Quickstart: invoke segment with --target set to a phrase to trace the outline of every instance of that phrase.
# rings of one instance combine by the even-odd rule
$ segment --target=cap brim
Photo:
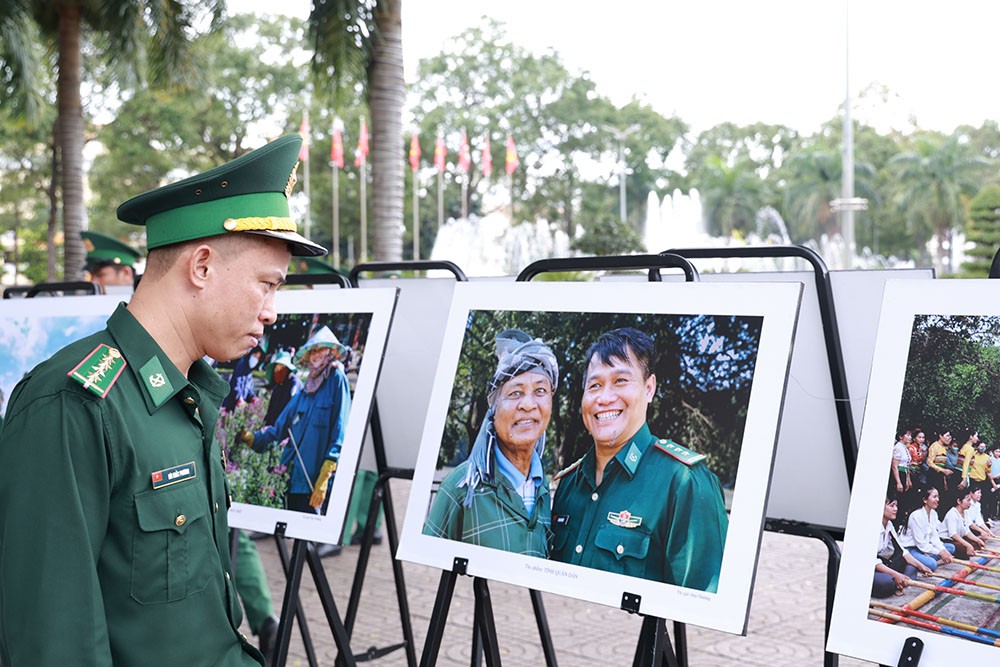
[[[285,241],[289,244],[292,256],[312,256],[314,257],[327,255],[329,251],[324,247],[309,240],[296,232],[288,231],[264,230],[249,230],[239,233],[244,233],[260,235]]]

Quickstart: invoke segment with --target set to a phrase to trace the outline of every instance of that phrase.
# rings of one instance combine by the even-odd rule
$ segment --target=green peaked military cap
[[[140,252],[129,245],[115,238],[92,231],[82,231],[81,236],[87,252],[85,261],[88,265],[109,264],[128,266],[134,266],[135,262],[141,256]]]
[[[328,263],[318,258],[305,256],[293,261],[296,274],[341,274],[338,270]]]
[[[286,241],[295,256],[321,256],[327,253],[326,249],[300,235],[290,216],[288,200],[295,183],[302,137],[298,134],[288,134],[218,167],[131,198],[118,207],[117,215],[123,222],[146,226],[147,245],[150,249],[205,237],[242,232],[261,235]]]

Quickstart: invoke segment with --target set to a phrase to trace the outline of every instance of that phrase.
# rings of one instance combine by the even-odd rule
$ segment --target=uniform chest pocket
[[[649,550],[650,534],[641,527],[629,528],[607,524],[598,529],[595,539],[595,545],[600,549],[614,555],[616,560],[620,560],[626,557],[645,559]]]
[[[152,604],[176,601],[200,592],[207,586],[211,573],[218,569],[212,567],[216,552],[210,521],[206,517],[208,508],[205,489],[195,481],[188,481],[167,488],[145,492],[134,497],[138,525],[134,533],[132,553],[131,596],[139,603]]]

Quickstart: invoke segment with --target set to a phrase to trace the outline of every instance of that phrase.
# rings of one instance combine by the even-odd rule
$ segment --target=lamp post
[[[601,125],[601,128],[613,136],[618,142],[619,181],[620,197],[620,218],[622,222],[627,222],[626,193],[626,164],[624,155],[625,141],[626,138],[640,129],[639,124],[632,124],[626,130],[621,130],[615,127],[608,125]]]
[[[843,148],[841,197],[830,201],[831,210],[840,214],[841,220],[841,230],[844,243],[844,268],[849,270],[853,268],[853,261],[855,254],[855,224],[854,211],[867,210],[868,200],[854,196],[854,184],[853,126],[851,116],[851,94],[849,80],[850,61],[849,52],[849,0],[845,0],[845,94],[843,124]]]

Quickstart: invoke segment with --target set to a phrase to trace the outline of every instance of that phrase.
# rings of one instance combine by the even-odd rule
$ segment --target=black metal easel
[[[417,667],[416,652],[402,563],[395,558],[398,548],[398,531],[389,482],[392,479],[413,479],[413,468],[395,468],[388,465],[377,400],[373,399],[372,413],[369,423],[378,476],[368,512],[345,619],[348,636],[352,634],[358,611],[366,571],[374,543],[375,527],[379,509],[383,510],[397,597],[403,642],[385,647],[371,647],[356,657],[360,661],[376,659],[401,648],[405,650],[408,667]],[[369,262],[356,265],[349,273],[349,282],[355,287],[360,287],[359,279],[362,273],[381,273],[423,271],[437,269],[449,271],[459,283],[466,281],[467,277],[457,265],[449,261],[418,260],[395,262]]]
[[[3,289],[3,299],[18,298],[32,298],[38,296],[48,296],[99,295],[104,293],[101,287],[95,283],[87,281],[71,281],[63,282],[40,283],[28,286],[13,286]]]
[[[857,441],[849,396],[849,392],[829,273],[825,263],[819,255],[807,247],[794,245],[777,245],[719,248],[693,248],[671,249],[665,252],[691,259],[739,258],[797,258],[807,261],[814,271],[816,288],[838,422],[843,456],[849,489],[853,487],[854,474],[857,458]],[[765,530],[813,538],[823,541],[828,551],[824,640],[828,637],[841,554],[836,539],[843,540],[843,529],[815,525],[804,522],[772,518],[765,518]],[[839,655],[824,651],[824,667],[836,667],[839,662]]]
[[[677,254],[662,253],[658,255],[607,256],[547,259],[535,262],[524,268],[517,277],[517,281],[527,281],[544,272],[594,271],[643,269],[649,271],[648,280],[652,282],[661,282],[660,268],[679,268],[684,272],[686,283],[699,281],[698,271],[687,259]],[[671,644],[665,619],[644,615],[632,667],[687,667],[687,652],[686,627],[684,623],[673,622],[676,649]],[[621,609],[630,613],[641,614],[641,596],[623,591]]]

